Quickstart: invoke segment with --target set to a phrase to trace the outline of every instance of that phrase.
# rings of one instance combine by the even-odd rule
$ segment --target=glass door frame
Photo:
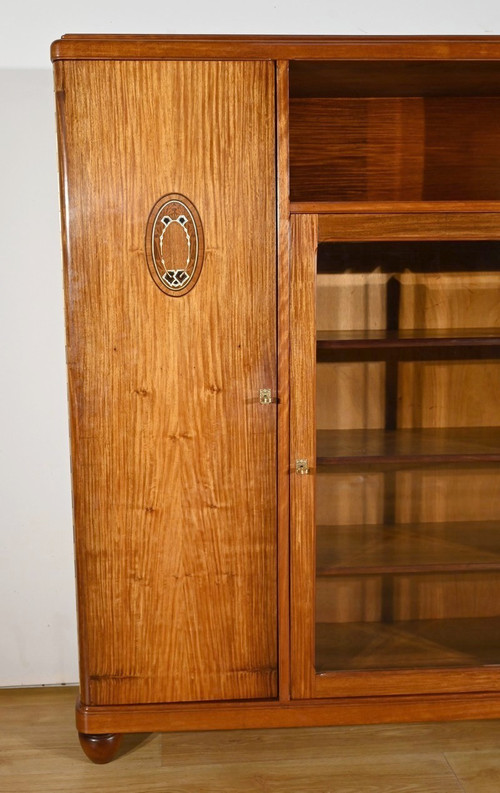
[[[297,213],[291,215],[290,419],[291,621],[291,694],[293,699],[308,699],[429,693],[488,692],[500,691],[500,666],[482,667],[408,669],[369,671],[337,671],[316,673],[315,663],[316,495],[315,491],[316,463],[316,287],[317,249],[319,242],[334,241],[469,240],[500,239],[500,214],[470,212],[342,212],[317,214],[317,205],[311,214]]]

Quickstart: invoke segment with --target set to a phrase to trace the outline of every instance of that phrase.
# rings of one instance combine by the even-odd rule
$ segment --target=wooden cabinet
[[[494,38],[356,39],[313,38],[68,36],[53,44],[60,158],[81,679],[77,724],[86,753],[98,762],[110,759],[123,732],[483,717],[500,717],[500,359],[500,41]]]

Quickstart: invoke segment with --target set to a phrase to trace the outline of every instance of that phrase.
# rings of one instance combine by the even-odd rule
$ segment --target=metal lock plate
[[[271,393],[271,389],[270,389],[264,388],[266,389],[260,389],[259,395],[259,399],[261,404],[271,404],[272,400]]]

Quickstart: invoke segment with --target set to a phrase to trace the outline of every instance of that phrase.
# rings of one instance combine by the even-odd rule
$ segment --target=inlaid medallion
[[[149,216],[146,233],[146,256],[150,273],[157,286],[165,293],[171,296],[181,296],[187,294],[196,284],[202,269],[204,252],[203,228],[199,214],[193,203],[181,194],[167,194],[157,201]]]

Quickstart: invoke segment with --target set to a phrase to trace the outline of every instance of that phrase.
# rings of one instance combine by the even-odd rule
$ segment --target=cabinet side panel
[[[276,697],[277,693],[276,549],[276,404],[260,404],[259,388],[276,389],[276,272],[274,70],[273,63],[114,62],[66,62],[58,78],[63,97],[66,154],[68,359],[73,458],[72,462],[82,662],[82,695],[89,704],[141,703]],[[145,232],[149,214],[158,200],[169,192],[186,196],[200,214],[205,244],[205,263],[195,287],[180,298],[165,295],[150,276],[145,255]],[[182,247],[183,229],[176,223],[177,245]]]

